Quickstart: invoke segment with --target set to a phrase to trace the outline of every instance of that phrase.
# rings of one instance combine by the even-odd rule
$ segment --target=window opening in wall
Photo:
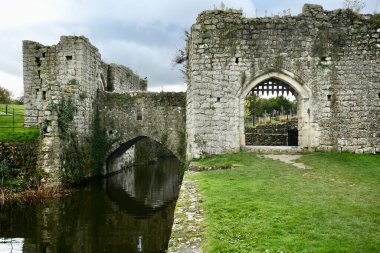
[[[323,57],[321,57],[321,61],[326,61],[327,59],[327,57],[325,56]]]
[[[44,51],[42,54],[43,59],[44,58],[46,57],[46,53]]]
[[[298,103],[296,98],[298,93],[287,83],[277,78],[269,78],[256,85],[248,94],[245,99],[244,117],[245,133],[245,141],[246,145],[263,146],[298,146],[298,124],[297,109]]]
[[[142,109],[141,108],[137,108],[137,120],[142,120]]]
[[[332,101],[331,100],[332,95],[327,95],[327,96],[328,101]]]
[[[35,58],[38,68],[39,67],[41,66],[41,59],[38,57]]]
[[[36,89],[36,99],[38,97],[39,89]]]
[[[38,70],[38,77],[40,80],[41,76],[41,72],[42,71]]]
[[[111,131],[110,129],[108,133],[110,134],[108,135],[110,135],[114,134],[113,133],[112,129]]]
[[[380,98],[380,93],[378,93],[378,97]]]
[[[238,58],[240,57],[236,57],[235,59],[235,63],[238,64],[240,59]]]
[[[217,97],[217,102],[220,102],[221,98],[219,97]]]
[[[66,58],[66,60],[72,60],[74,58],[70,55],[67,55]]]
[[[46,91],[44,91],[43,90],[42,95],[43,100],[46,100]]]

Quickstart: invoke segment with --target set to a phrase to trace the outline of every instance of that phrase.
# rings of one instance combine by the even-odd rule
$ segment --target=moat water
[[[43,253],[58,252],[76,252],[80,253],[93,252],[163,252],[167,249],[172,227],[175,206],[179,191],[182,175],[179,161],[175,159],[164,159],[154,164],[148,165],[142,165],[126,168],[120,173],[81,189],[69,196],[41,201],[23,202],[7,202],[0,207],[0,253],[33,252]]]

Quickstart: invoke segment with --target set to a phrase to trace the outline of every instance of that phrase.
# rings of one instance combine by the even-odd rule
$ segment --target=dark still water
[[[70,196],[38,202],[9,202],[0,207],[0,253],[31,252],[129,252],[164,252],[167,247],[172,227],[174,210],[179,190],[182,175],[179,161],[175,159],[166,159],[152,165],[135,166],[126,169],[122,172],[86,188],[81,189]]]

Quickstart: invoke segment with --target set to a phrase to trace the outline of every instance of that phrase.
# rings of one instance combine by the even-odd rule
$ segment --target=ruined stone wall
[[[259,125],[254,127],[249,127],[245,129],[246,145],[265,146],[288,146],[288,130],[297,128],[297,121],[289,121],[289,122],[278,124]]]
[[[297,91],[299,130],[300,130],[299,143],[301,147],[326,150],[339,149],[360,152],[364,151],[372,152],[376,146],[380,146],[380,62],[380,29],[377,16],[356,14],[349,10],[324,11],[321,6],[305,5],[302,13],[297,16],[291,16],[251,19],[243,17],[242,12],[234,10],[222,11],[217,10],[201,12],[196,23],[192,26],[187,48],[188,54],[187,74],[189,79],[187,94],[187,154],[189,159],[198,158],[204,155],[238,151],[244,144],[243,100],[248,91],[255,86],[257,80],[275,77],[286,82]]]
[[[66,136],[74,136],[79,146],[92,134],[98,92],[106,89],[108,85],[108,80],[117,75],[109,69],[115,68],[102,62],[98,49],[91,44],[88,39],[82,36],[62,36],[58,44],[51,46],[45,46],[33,41],[23,41],[24,73],[25,117],[28,122],[33,120],[40,125],[43,133],[40,150],[39,166],[49,173],[52,183],[57,181],[62,163],[61,153],[63,144],[70,143]],[[128,90],[142,90],[141,86],[124,83],[121,79],[114,83],[120,93],[125,91],[124,86],[128,87]],[[75,108],[72,112],[73,120],[67,118],[69,107]],[[58,122],[62,122],[68,126],[64,134]],[[27,116],[39,114],[39,118],[30,118]],[[64,100],[66,108],[62,103]]]
[[[124,93],[132,91],[138,91],[136,90],[147,91],[147,81],[141,78],[131,70],[127,67],[121,65],[113,64],[109,64],[108,67],[108,90],[113,91],[117,93]]]

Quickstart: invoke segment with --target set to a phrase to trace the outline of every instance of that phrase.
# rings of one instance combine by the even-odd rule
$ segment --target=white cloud
[[[174,84],[170,85],[160,85],[153,87],[148,87],[148,91],[157,92],[185,92],[186,90],[186,85],[184,84]]]
[[[0,70],[0,86],[3,87],[12,92],[12,97],[15,98],[20,97],[23,93],[23,82],[22,77],[15,75],[9,74],[5,72]]]
[[[29,25],[40,23],[53,22],[57,20],[59,16],[59,11],[51,1],[47,0],[7,0],[5,4],[4,1],[1,5],[0,25],[0,29],[3,28],[11,29],[18,26]]]
[[[148,85],[154,89],[178,85],[183,82],[182,75],[178,69],[173,69],[170,61],[177,49],[183,47],[183,31],[189,29],[200,12],[204,10],[209,10],[220,6],[221,0],[163,0],[159,1],[145,0],[4,0],[1,5],[0,26],[0,84],[5,85],[17,96],[22,92],[22,40],[33,40],[48,45],[56,44],[61,35],[85,35],[99,49],[103,59],[110,63],[123,64],[140,73],[142,77],[148,76]],[[238,9],[242,8],[247,17],[254,17],[256,6],[262,15],[265,10],[275,13],[291,8],[293,16],[300,12],[305,1],[301,0],[273,0],[269,1],[249,0],[223,0],[226,7]],[[311,0],[307,2],[323,5],[325,9],[329,10],[343,7],[343,0]],[[365,12],[379,11],[379,0],[367,0]]]

